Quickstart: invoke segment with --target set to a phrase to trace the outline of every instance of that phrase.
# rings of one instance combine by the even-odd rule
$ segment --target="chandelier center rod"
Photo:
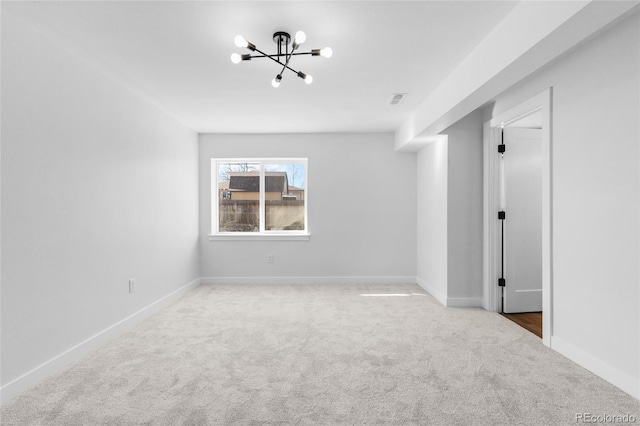
[[[273,41],[279,46],[284,45],[288,45],[291,41],[291,37],[289,33],[282,31],[278,31],[273,34]]]

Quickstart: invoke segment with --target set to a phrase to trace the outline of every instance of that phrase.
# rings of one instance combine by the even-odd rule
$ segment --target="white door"
[[[504,292],[504,313],[533,312],[542,311],[542,163],[541,130],[537,129],[511,128],[505,127],[504,132],[505,151],[502,173],[503,183],[502,202],[506,216],[504,223],[504,277],[506,281]]]

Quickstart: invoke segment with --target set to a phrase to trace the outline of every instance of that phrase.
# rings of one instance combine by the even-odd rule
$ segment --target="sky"
[[[293,186],[304,189],[306,186],[306,180],[305,165],[298,163],[278,163],[274,164],[265,164],[265,171],[282,171],[287,173],[288,183]],[[218,167],[218,177],[219,181],[224,181],[226,172],[231,171],[239,172],[244,171],[255,171],[259,170],[259,164],[257,163],[237,162],[239,163],[220,163]]]

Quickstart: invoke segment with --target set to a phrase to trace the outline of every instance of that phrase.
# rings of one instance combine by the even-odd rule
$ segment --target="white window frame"
[[[211,232],[209,236],[209,240],[309,240],[310,236],[308,218],[308,158],[211,158]],[[256,232],[221,232],[218,230],[219,224],[219,190],[218,171],[219,165],[226,163],[258,163],[260,170],[260,182],[259,213],[260,231]],[[273,231],[264,229],[265,225],[265,164],[300,164],[304,165],[304,180],[305,184],[304,193],[304,218],[305,230],[281,230]]]

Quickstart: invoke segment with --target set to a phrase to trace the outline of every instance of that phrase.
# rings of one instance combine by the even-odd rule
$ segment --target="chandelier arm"
[[[257,57],[266,57],[272,60],[281,65],[285,65],[277,59],[274,58],[274,56],[280,57],[279,56],[281,55],[268,55],[265,53],[256,48],[255,50],[264,56],[252,56],[252,58]]]
[[[298,74],[298,71],[295,70],[287,65],[284,65],[283,71],[285,67],[287,69],[288,69],[296,74]]]
[[[288,65],[291,58],[293,54],[295,49],[293,49],[288,55],[286,59],[285,66],[286,67]],[[287,54],[288,52],[288,45],[287,47]]]
[[[259,52],[262,56],[251,56],[252,58],[257,57],[266,57],[283,66],[283,71],[285,68],[297,74],[299,72],[288,66],[288,64],[282,62],[274,58],[274,56],[279,56],[277,55],[268,55],[265,53],[256,48],[255,51]],[[311,52],[307,53],[311,55]],[[304,54],[306,53],[301,53]]]
[[[298,71],[297,71],[291,67],[285,64],[281,64],[283,65],[283,71],[282,69],[281,73],[286,69],[290,70],[291,71],[296,74],[298,74]]]
[[[288,65],[289,61],[291,57],[290,53],[289,52],[289,47],[288,42],[285,46],[285,52],[287,56],[286,57],[285,66]],[[293,50],[296,50],[294,49],[290,52],[293,53]]]
[[[278,54],[269,55],[265,54],[260,54],[262,55],[253,55],[249,56],[253,59],[253,58],[257,58],[270,57],[270,58],[286,56],[285,54],[278,55]],[[312,55],[312,52],[301,52],[299,53],[293,53],[289,55],[291,56],[304,55]]]
[[[261,56],[251,56],[252,58],[257,57],[266,57],[283,66],[283,72],[285,68],[297,74],[298,72],[284,63],[272,57],[277,55],[268,55],[256,48],[255,50],[263,55]]]

